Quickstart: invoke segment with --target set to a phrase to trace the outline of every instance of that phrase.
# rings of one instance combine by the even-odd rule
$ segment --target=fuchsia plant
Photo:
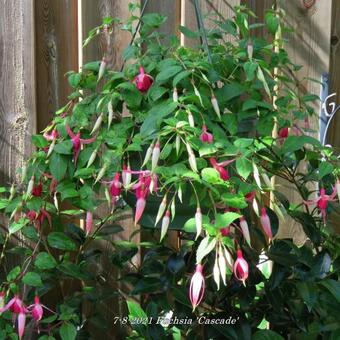
[[[294,339],[329,335],[338,320],[334,317],[339,287],[337,237],[333,234],[328,218],[337,205],[340,192],[339,161],[333,150],[323,147],[304,123],[314,115],[310,103],[315,97],[293,92],[300,86],[294,75],[294,67],[283,48],[284,39],[279,36],[285,31],[280,10],[270,10],[265,17],[268,42],[252,36],[255,26],[247,24],[251,12],[241,6],[235,9],[234,18],[216,22],[216,27],[207,34],[209,57],[206,49],[182,47],[175,38],[169,40],[156,30],[165,19],[159,13],[143,16],[139,35],[123,55],[128,60],[121,72],[110,68],[107,57],[84,65],[80,73],[70,72],[67,77],[73,89],[69,103],[59,110],[43,134],[32,136],[36,149],[21,172],[21,185],[1,189],[0,207],[8,218],[8,227],[1,242],[0,263],[10,254],[21,254],[23,262],[2,274],[0,289],[12,298],[5,305],[5,294],[0,292],[0,332],[5,329],[5,336],[14,337],[7,313],[16,316],[19,339],[29,328],[45,337],[94,338],[93,329],[124,337],[155,338],[190,337],[243,339],[245,333],[258,338],[289,336]],[[241,320],[231,328],[214,325],[183,324],[163,326],[152,324],[113,325],[111,316],[103,315],[105,303],[122,306],[126,299],[130,318],[146,316],[150,319],[169,314],[193,320],[200,316],[224,320],[233,313]],[[309,241],[297,247],[291,239],[279,240],[276,233],[292,219],[302,227]],[[111,34],[120,22],[106,17],[104,24],[90,32],[90,41],[94,36]],[[54,294],[60,298],[52,315],[46,315],[39,298]],[[287,184],[293,186],[299,201],[290,202],[281,189]],[[130,238],[117,234],[128,227],[132,233]],[[135,28],[133,16],[123,30]],[[35,301],[27,307],[17,294],[20,290],[25,301]],[[310,199],[316,190],[315,182],[321,187],[318,197]],[[131,206],[133,219],[120,223],[131,211],[127,205]],[[17,242],[11,239],[20,232]],[[200,33],[188,32],[193,37]]]

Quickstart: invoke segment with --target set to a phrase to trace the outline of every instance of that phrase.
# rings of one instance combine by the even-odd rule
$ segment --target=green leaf
[[[184,70],[186,71],[183,71],[179,73],[174,77],[173,82],[173,87],[176,87],[179,82],[183,79],[189,77],[192,73],[192,71]]]
[[[332,172],[334,168],[333,165],[325,161],[323,163],[322,161],[319,167],[319,179],[321,179]]]
[[[8,281],[12,281],[20,274],[21,268],[18,266],[14,267],[8,274],[6,278],[7,280]]]
[[[57,263],[55,259],[52,256],[45,252],[42,252],[38,254],[35,260],[35,266],[40,269],[47,270],[56,267]]]
[[[237,82],[232,82],[234,83],[227,84],[220,89],[216,90],[216,95],[219,102],[226,102],[236,97],[238,97],[244,93],[245,91],[244,86]]]
[[[141,21],[145,24],[149,26],[157,28],[158,27],[164,23],[166,21],[167,17],[159,14],[157,13],[147,13],[142,16]]]
[[[74,242],[67,236],[64,233],[60,232],[51,232],[48,236],[48,242],[50,246],[55,248],[58,249],[68,251],[73,251],[77,249],[77,248]]]
[[[245,179],[247,179],[253,169],[252,164],[248,159],[244,158],[238,158],[236,161],[236,168],[239,175]]]
[[[248,61],[243,66],[245,72],[247,77],[246,81],[251,81],[253,80],[255,76],[255,72],[258,66],[258,64],[254,62]]]
[[[100,229],[100,230],[97,234],[97,236],[106,236],[121,232],[122,231],[125,229],[121,226],[117,224],[113,224],[115,225],[107,225]]]
[[[159,104],[151,108],[142,125],[140,131],[142,137],[145,138],[150,136],[150,134],[154,133],[157,128],[161,123],[164,118],[171,113],[177,108],[177,103],[176,103],[171,100],[172,101],[166,101]]]
[[[150,97],[153,101],[157,101],[160,98],[168,91],[165,87],[157,86],[152,86],[149,91],[148,93],[149,99]]]
[[[21,230],[29,221],[25,218],[20,218],[19,221],[11,223],[9,226],[9,234],[13,234]]]
[[[190,218],[190,219],[186,221],[183,227],[183,229],[185,232],[192,233],[196,233],[196,223],[195,218]],[[209,219],[208,216],[203,215],[202,218],[202,223],[203,225],[209,223]]]
[[[43,148],[49,145],[48,141],[41,135],[33,135],[32,137],[32,141],[35,146],[39,148]]]
[[[75,326],[70,323],[64,323],[61,327],[59,331],[60,336],[62,340],[74,340],[76,337],[77,332]]]
[[[53,151],[60,154],[68,155],[72,154],[72,147],[73,145],[71,140],[66,140],[62,142],[55,145]]]
[[[220,176],[217,170],[213,168],[205,168],[201,170],[202,179],[205,181],[211,184],[213,184],[220,183],[221,181]]]
[[[275,332],[271,330],[261,330],[259,331],[258,331],[252,336],[252,340],[284,340],[284,338],[282,336]]]
[[[147,318],[147,314],[144,311],[140,306],[139,304],[133,301],[129,300],[127,300],[127,304],[129,312],[129,317],[135,319],[140,319]]]
[[[76,88],[79,84],[81,80],[81,74],[77,73],[73,73],[68,76],[68,81],[71,87]]]
[[[193,39],[198,37],[199,36],[198,32],[195,32],[191,30],[184,26],[179,26],[179,28],[180,32],[184,34],[184,36],[188,37],[189,38],[193,38]]]
[[[227,212],[223,214],[217,214],[216,217],[215,226],[220,229],[220,228],[224,228],[228,226],[237,219],[241,217],[242,215],[239,214],[234,212]]]
[[[40,287],[43,285],[41,279],[40,275],[38,273],[32,272],[27,272],[24,276],[22,280],[24,284],[26,284],[33,287]]]
[[[49,166],[50,171],[53,177],[58,181],[62,180],[66,173],[67,167],[67,161],[66,157],[57,153],[53,153],[50,159]]]
[[[301,297],[305,303],[310,313],[317,300],[317,291],[315,288],[315,286],[310,283],[306,282],[298,282],[296,286]]]
[[[138,49],[137,46],[133,45],[131,45],[129,46],[123,50],[123,52],[122,56],[124,61],[131,59],[136,57],[138,53]]]
[[[291,136],[287,137],[281,149],[281,153],[293,152],[299,150],[306,144],[310,144],[314,146],[320,146],[320,142],[316,139],[312,137],[308,136]]]
[[[176,65],[163,69],[158,75],[157,74],[156,81],[158,83],[167,81],[169,79],[174,76],[181,71],[182,71],[182,66]]]
[[[240,195],[229,193],[224,193],[222,196],[223,201],[230,207],[242,209],[247,207],[248,205],[246,201],[245,200],[244,196],[239,194]]]
[[[218,149],[214,146],[210,144],[206,143],[201,147],[200,147],[199,151],[200,157],[201,157],[215,153],[217,150]]]
[[[272,12],[267,12],[265,16],[265,22],[267,26],[270,33],[275,34],[278,29],[279,25],[279,19],[276,14],[275,14]]]
[[[332,279],[325,279],[327,280],[323,280],[318,283],[324,286],[324,287],[328,289],[330,293],[334,296],[338,303],[340,303],[340,282]]]
[[[201,263],[201,262],[205,256],[206,256],[215,248],[216,244],[216,238],[212,238],[208,236],[206,236],[201,242],[197,249],[196,256],[196,262],[197,264]]]

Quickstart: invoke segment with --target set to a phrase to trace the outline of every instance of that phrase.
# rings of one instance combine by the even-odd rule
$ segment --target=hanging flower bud
[[[253,57],[253,45],[251,41],[249,40],[247,44],[247,54],[249,59],[252,59]]]
[[[110,100],[108,104],[108,129],[110,129],[111,124],[112,124],[114,112],[113,113],[113,108],[111,100]]]
[[[4,307],[5,303],[5,292],[1,291],[0,292],[0,310]]]
[[[221,244],[220,244],[218,252],[218,260],[219,268],[222,280],[224,285],[226,286],[226,276],[227,262],[223,252]]]
[[[196,160],[195,156],[191,147],[189,143],[186,143],[186,146],[188,154],[188,158],[189,164],[193,172],[198,172]]]
[[[26,197],[29,197],[32,193],[34,185],[34,176],[32,176],[28,184],[27,188]]]
[[[216,253],[215,261],[213,269],[213,277],[215,282],[217,286],[217,290],[221,289],[220,288],[220,272],[218,262],[218,258]]]
[[[150,193],[157,192],[158,190],[158,175],[156,174],[151,174],[151,179],[149,188],[150,192]]]
[[[146,201],[144,197],[141,197],[137,199],[136,206],[135,218],[134,221],[135,225],[137,224],[142,216],[143,213],[146,205]]]
[[[106,68],[107,62],[106,64],[106,59],[107,58],[103,57],[100,65],[98,75],[98,80],[96,81],[99,81],[102,77],[104,74]]]
[[[159,222],[163,215],[166,209],[167,203],[167,195],[165,194],[164,198],[163,198],[158,210],[155,222],[155,226],[156,226],[158,222]]]
[[[175,199],[173,198],[170,206],[171,214],[171,220],[173,221],[175,217],[176,208],[175,203]]]
[[[143,93],[147,92],[150,87],[151,87],[153,82],[153,78],[150,75],[146,74],[143,67],[140,67],[139,70],[139,74],[135,77],[134,82],[138,90]]]
[[[195,215],[196,232],[196,239],[195,237],[196,241],[202,231],[202,215],[200,207],[197,207]]]
[[[166,234],[170,223],[170,212],[171,211],[167,210],[164,217],[163,218],[162,222],[161,231],[160,241],[162,241],[162,240]]]
[[[213,136],[212,134],[207,132],[207,128],[206,125],[203,125],[202,128],[202,132],[200,136],[200,140],[204,143],[209,143],[209,144],[213,143]]]
[[[14,197],[16,193],[16,188],[14,184],[13,183],[10,189],[10,195],[8,200],[11,201]]]
[[[86,166],[86,168],[89,168],[94,162],[97,156],[97,154],[98,148],[96,148],[91,154]]]
[[[249,230],[248,224],[244,217],[242,215],[240,218],[240,225],[244,239],[246,240],[247,244],[251,247],[250,235]]]
[[[242,251],[240,250],[241,249],[237,250],[237,259],[234,264],[234,274],[237,280],[242,281],[245,286],[245,281],[247,280],[249,271],[249,266],[247,262],[243,257]]]
[[[340,179],[337,179],[337,181],[335,185],[336,192],[338,197],[339,202],[340,200]]]
[[[101,171],[99,171],[94,184],[95,184],[101,180],[104,176],[106,172],[107,168],[107,166],[105,163],[104,166],[99,170]]]
[[[98,117],[96,121],[90,134],[91,135],[97,131],[97,129],[98,131],[102,123],[103,119],[103,113],[101,113]]]
[[[264,232],[265,234],[268,237],[269,243],[272,239],[272,233],[271,224],[269,216],[268,216],[265,208],[262,208],[261,211],[260,221]]]
[[[57,211],[59,211],[59,207],[57,193],[56,191],[53,196],[53,199],[54,205]]]
[[[152,154],[153,154],[154,144],[152,143],[147,150],[145,156],[142,166],[143,167],[147,164],[150,159]]]
[[[187,110],[188,118],[188,120],[190,127],[195,127],[194,120],[194,118],[191,112],[192,111]]]
[[[91,211],[87,211],[86,215],[86,219],[85,228],[86,235],[89,235],[93,228],[93,213]]]
[[[233,270],[234,262],[233,258],[231,254],[226,247],[223,246],[223,250],[225,259],[226,259],[226,263],[228,267],[232,272]]]
[[[158,164],[159,159],[160,155],[160,144],[159,140],[158,140],[155,145],[152,152],[152,171],[154,171]]]
[[[111,198],[109,190],[107,187],[105,187],[104,192],[107,203],[108,203],[108,206],[110,209],[111,205]]]
[[[196,270],[193,276],[192,277],[189,290],[189,296],[191,303],[193,307],[193,312],[195,309],[200,303],[204,295],[205,289],[205,280],[203,274],[203,267],[200,263],[196,265]]]
[[[122,180],[124,188],[128,188],[131,183],[131,170],[129,162],[128,161],[128,165],[123,164],[122,176]]]
[[[175,146],[176,148],[176,154],[178,155],[180,150],[181,140],[180,136],[178,133],[176,136]]]
[[[182,204],[183,202],[183,192],[181,184],[179,184],[179,186],[177,194],[179,199]]]
[[[18,332],[19,340],[21,340],[24,334],[26,321],[26,312],[25,308],[22,308],[19,313],[18,318]]]
[[[176,87],[174,87],[173,92],[173,101],[176,102],[178,101],[178,92]]]
[[[211,101],[211,103],[215,112],[219,119],[221,119],[221,116],[219,107],[218,102],[215,96],[213,95],[215,94],[212,94]]]

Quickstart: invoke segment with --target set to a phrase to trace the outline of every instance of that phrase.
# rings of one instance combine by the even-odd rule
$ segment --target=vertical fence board
[[[71,70],[77,71],[78,67],[78,50],[77,17],[77,1],[71,0],[52,1],[48,0],[35,0],[35,7],[36,49],[36,63],[37,67],[36,71],[37,85],[37,116],[38,118],[37,127],[39,131],[45,128],[51,120],[55,111],[67,103],[67,97],[71,92],[71,88],[68,84],[65,73]]]
[[[118,25],[114,25],[112,35],[101,34],[94,39],[91,43],[84,48],[83,53],[83,64],[90,61],[100,60],[105,56],[107,63],[107,68],[115,70],[119,70],[122,64],[122,53],[124,49],[129,44],[131,37],[128,32],[124,32],[119,29]],[[82,0],[81,6],[82,20],[82,39],[84,40],[87,36],[89,31],[102,23],[103,18],[108,17],[118,17],[122,22],[126,21],[129,16],[128,6],[129,2],[122,0],[101,0],[97,1],[87,0]],[[102,251],[101,259],[97,264],[96,270],[106,281],[106,288],[118,288],[123,292],[125,289],[124,284],[117,282],[119,275],[119,271],[112,269],[111,257],[113,252],[112,244],[104,241],[98,241],[94,246]],[[114,298],[99,304],[107,320],[113,320],[107,331],[98,327],[92,330],[98,336],[110,336],[114,339],[118,339],[125,338],[118,322],[115,326],[113,323],[114,317],[124,315],[126,304],[120,299]],[[112,240],[128,240],[135,228],[129,211],[130,217],[126,220],[118,222],[124,227],[124,231],[112,237]],[[109,211],[105,206],[98,208],[95,214],[97,217],[107,215]],[[138,234],[132,241],[139,242]],[[140,0],[134,0],[135,3]]]
[[[34,52],[34,22],[33,1],[6,0],[2,2],[2,9],[0,13],[0,67],[1,71],[0,76],[0,131],[1,135],[0,144],[0,156],[2,163],[2,167],[0,175],[0,182],[7,185],[14,181],[18,182],[19,177],[17,171],[23,164],[25,157],[30,154],[31,148],[30,136],[35,132],[36,126],[35,110],[36,106],[35,95]]]
[[[330,93],[336,93],[336,96],[332,98],[336,104],[340,105],[340,40],[340,1],[334,0],[332,2],[331,40],[330,69],[330,81],[331,79]],[[334,119],[334,123],[331,124],[330,128],[328,141],[335,147],[339,154],[340,148],[340,134],[338,133],[340,129],[340,114],[339,110]]]

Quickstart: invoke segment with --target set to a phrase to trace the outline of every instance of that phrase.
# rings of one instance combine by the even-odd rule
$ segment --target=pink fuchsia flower
[[[0,313],[2,313],[8,310],[9,310],[13,313],[18,314],[24,309],[25,309],[23,301],[17,296],[19,295],[14,295],[14,296],[4,307],[0,309]]]
[[[303,202],[307,205],[316,204],[322,215],[324,224],[326,223],[326,218],[327,212],[326,212],[328,204],[328,202],[333,201],[335,201],[335,199],[334,199],[337,194],[337,190],[336,187],[335,187],[332,194],[331,195],[327,195],[324,188],[320,189],[320,194],[316,199],[305,201]]]
[[[30,310],[33,318],[36,322],[38,322],[42,319],[43,315],[43,306],[40,302],[40,300],[38,296],[35,296],[34,300],[34,304],[28,307],[28,310]]]
[[[52,133],[45,132],[43,135],[44,138],[48,141],[55,141],[58,137],[59,135],[57,130],[55,129],[54,129],[50,132]]]
[[[36,197],[41,197],[42,193],[43,187],[41,182],[38,183],[38,184],[33,187],[32,191],[32,195]]]
[[[335,189],[337,193],[338,199],[340,202],[340,179],[337,179],[337,181],[335,185]]]
[[[203,267],[200,263],[196,265],[196,270],[193,276],[192,277],[189,290],[189,297],[194,310],[200,303],[201,302],[204,295],[205,289],[205,281],[203,273]]]
[[[213,135],[211,133],[207,132],[207,128],[206,125],[203,125],[202,128],[202,132],[200,136],[200,140],[205,143],[209,143],[209,144],[213,143]]]
[[[265,208],[262,208],[261,211],[260,220],[263,230],[265,234],[268,237],[269,243],[272,239],[272,231],[271,224],[269,216],[268,216]]]
[[[89,139],[80,139],[81,135],[79,131],[77,134],[74,134],[68,125],[66,125],[66,130],[68,134],[72,141],[73,147],[73,160],[75,165],[77,161],[77,159],[81,150],[81,146],[84,144],[89,144],[93,143],[96,139],[96,136]]]
[[[254,191],[247,193],[245,196],[245,200],[248,202],[252,203],[256,195],[256,191]]]
[[[209,160],[211,165],[212,165],[214,169],[218,171],[221,179],[226,181],[227,180],[231,177],[230,176],[227,169],[226,169],[217,162],[215,158],[210,158]]]
[[[285,128],[281,128],[278,132],[278,137],[282,139],[286,139],[288,137],[289,133],[289,128],[287,127],[283,127]]]
[[[151,160],[152,164],[152,171],[154,171],[158,164],[159,159],[160,157],[160,143],[161,142],[157,141],[152,151],[152,156]]]
[[[234,269],[233,271],[235,276],[237,280],[242,281],[244,285],[248,277],[249,271],[249,266],[247,262],[243,257],[242,251],[243,250],[239,249],[237,251],[237,258],[234,264]]]
[[[112,200],[112,205],[115,206],[116,202],[117,202],[122,190],[122,184],[120,181],[120,173],[117,172],[111,182],[109,182],[110,186],[109,188]]]
[[[138,90],[143,93],[147,92],[150,87],[152,86],[153,82],[153,77],[152,77],[148,74],[146,74],[143,67],[140,67],[139,70],[139,74],[134,78],[134,82]]]
[[[230,231],[230,226],[222,228],[220,230],[221,235],[225,237],[229,235],[231,230]]]
[[[142,216],[143,213],[146,205],[146,199],[148,195],[151,182],[151,177],[149,176],[145,176],[144,174],[140,174],[138,183],[134,186],[135,191],[135,195],[137,200],[136,204],[135,217],[134,221],[136,225]]]

